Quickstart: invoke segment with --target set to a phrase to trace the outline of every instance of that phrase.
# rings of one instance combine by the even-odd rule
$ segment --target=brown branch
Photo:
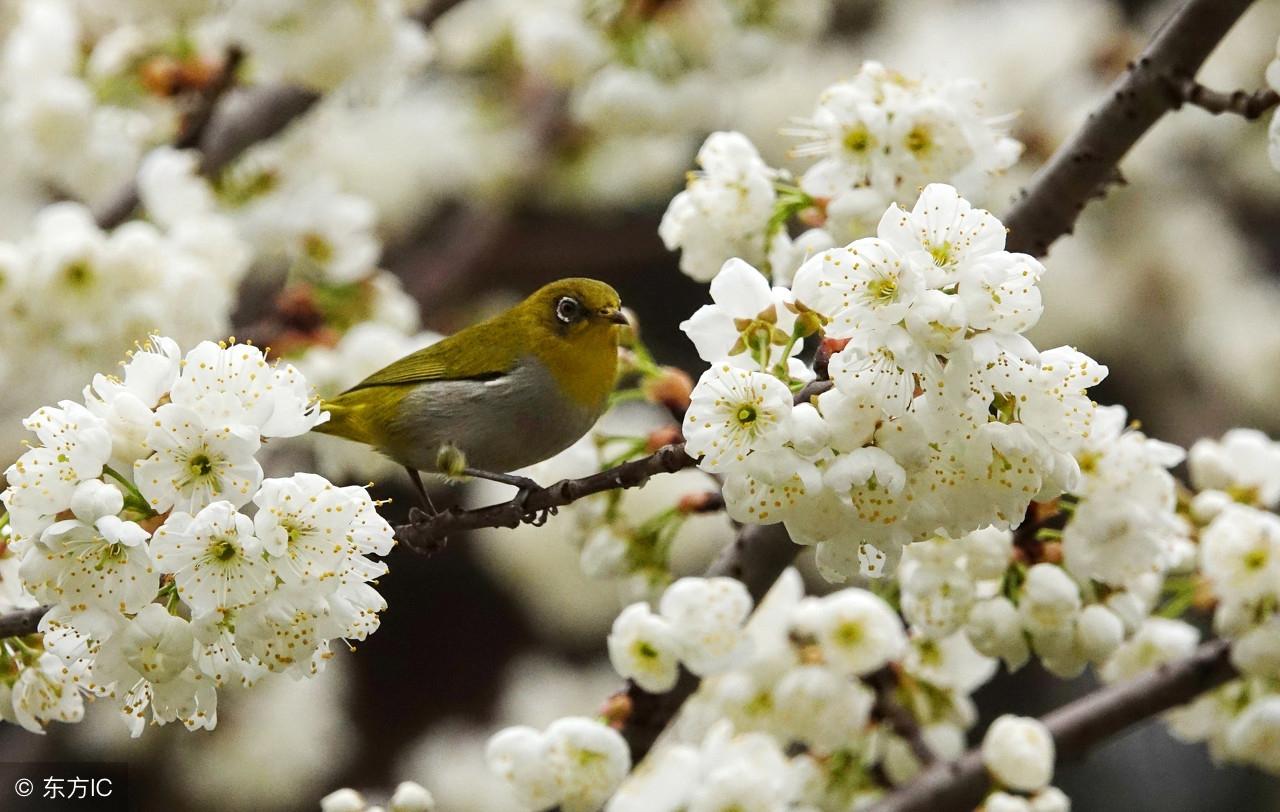
[[[1058,237],[1070,233],[1083,207],[1107,185],[1122,157],[1165,114],[1183,104],[1183,95],[1170,90],[1171,79],[1193,77],[1212,51],[1253,0],[1189,0],[1162,26],[1146,49],[1112,87],[1107,98],[1068,141],[1058,149],[1003,219],[1009,231],[1008,249],[1043,256]]]
[[[1042,717],[1054,739],[1057,758],[1061,761],[1081,757],[1094,746],[1136,724],[1188,701],[1238,676],[1229,659],[1230,645],[1220,639],[1203,644],[1191,657],[1164,666],[1133,680],[1101,688]],[[872,807],[872,812],[968,812],[980,803],[990,783],[979,749],[973,749],[955,761],[937,763]]]
[[[485,507],[472,509],[450,508],[395,527],[396,536],[407,548],[429,556],[439,551],[449,535],[459,531],[501,527],[514,528],[540,515],[592,495],[610,490],[641,487],[654,475],[674,472],[695,466],[697,461],[686,453],[684,443],[673,443],[645,457],[623,463],[601,472],[576,479],[566,479],[549,486],[531,490],[520,497]],[[795,403],[802,403],[832,387],[830,381],[813,381],[796,394]],[[733,575],[746,583],[751,574],[743,572]]]
[[[423,6],[409,16],[424,26],[429,26],[449,11],[462,2],[462,0],[428,0]]]
[[[270,85],[245,91],[242,99],[237,99],[233,110],[226,110],[230,105],[223,105],[198,143],[202,156],[200,170],[206,176],[216,175],[251,146],[276,135],[309,110],[322,97],[317,92],[299,87],[279,85]]]
[[[899,701],[896,694],[900,683],[899,673],[891,664],[866,677],[865,680],[875,692],[876,696],[873,715],[887,724],[891,730],[906,741],[913,754],[923,767],[929,767],[937,761],[936,756],[923,737],[923,731],[913,713]]]
[[[649,455],[582,478],[562,480],[550,486],[529,491],[522,499],[517,498],[483,508],[469,509],[450,508],[424,517],[415,522],[396,526],[396,538],[411,550],[429,555],[438,551],[450,534],[460,531],[491,527],[515,527],[537,515],[569,504],[585,497],[610,490],[641,487],[654,475],[673,472],[695,466],[697,461],[686,453],[683,442],[666,446]]]
[[[1280,94],[1270,88],[1261,89],[1251,93],[1243,90],[1228,92],[1218,91],[1201,84],[1193,78],[1184,77],[1172,82],[1172,88],[1180,100],[1201,108],[1215,115],[1229,113],[1237,115],[1249,120],[1255,120],[1280,103]]]
[[[177,149],[189,149],[199,146],[212,120],[219,102],[235,83],[236,75],[244,57],[243,51],[236,45],[228,49],[217,75],[198,92],[194,106],[184,117],[172,146]],[[127,183],[95,213],[95,219],[101,229],[108,230],[114,228],[130,218],[140,203],[138,186],[135,177]]]
[[[38,607],[14,611],[0,615],[0,638],[25,636],[37,633],[40,620],[53,607],[47,606]]]
[[[234,44],[228,50],[218,76],[200,91],[194,109],[184,117],[180,133],[171,145],[177,149],[199,149],[202,154],[200,170],[205,177],[215,175],[242,154],[249,146],[272,137],[310,109],[320,98],[320,93],[300,87],[282,85],[257,88],[247,91],[232,113],[219,116],[220,101],[234,85],[237,71],[244,58],[243,50]],[[140,204],[136,180],[131,180],[100,208],[94,217],[102,229],[112,229],[130,218]],[[462,0],[430,0],[409,17],[427,28]]]

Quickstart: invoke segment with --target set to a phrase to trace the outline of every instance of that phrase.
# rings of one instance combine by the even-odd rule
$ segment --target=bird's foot
[[[442,551],[447,545],[448,537],[430,537],[425,540],[418,538],[412,537],[412,531],[421,528],[429,528],[436,512],[428,512],[419,507],[415,506],[410,508],[408,514],[409,528],[400,528],[396,534],[399,540],[416,551],[425,555],[431,556]],[[400,530],[407,530],[408,532],[402,534]]]
[[[483,471],[478,469],[466,468],[462,473],[467,476],[498,482],[516,487],[518,492],[512,501],[519,506],[522,513],[521,521],[536,526],[542,526],[548,521],[551,515],[555,515],[559,511],[554,507],[550,507],[532,511],[528,507],[528,500],[536,492],[543,490],[537,482],[527,477],[517,475]]]

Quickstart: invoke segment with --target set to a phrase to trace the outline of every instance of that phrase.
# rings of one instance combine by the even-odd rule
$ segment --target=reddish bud
[[[674,367],[663,367],[661,374],[647,378],[642,385],[646,400],[662,406],[678,417],[682,417],[689,407],[691,394],[694,384],[690,376],[682,370]]]
[[[1061,564],[1063,560],[1062,545],[1060,541],[1047,541],[1042,544],[1041,553],[1039,557],[1041,562],[1045,562],[1053,564]]]
[[[831,356],[840,351],[848,344],[849,339],[824,338],[819,344],[814,361],[814,369],[820,379],[829,379],[828,366]]]
[[[182,64],[176,59],[167,55],[159,55],[145,61],[139,69],[139,79],[144,88],[153,95],[165,97],[173,96],[179,92],[182,82]]]
[[[677,510],[683,514],[707,513],[717,511],[724,507],[724,501],[722,495],[716,491],[706,491],[695,493],[691,493],[683,495],[677,505]]]
[[[601,707],[600,713],[606,724],[616,730],[620,730],[625,726],[633,711],[633,703],[626,691],[618,691],[607,698]]]
[[[681,442],[683,439],[679,426],[671,425],[656,430],[650,433],[647,443],[647,451],[651,453],[656,451],[666,446]]]
[[[324,317],[313,289],[307,285],[294,285],[284,289],[276,298],[276,309],[283,323],[289,328],[304,332],[316,330],[322,326]]]

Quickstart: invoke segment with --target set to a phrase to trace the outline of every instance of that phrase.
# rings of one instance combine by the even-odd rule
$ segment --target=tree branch
[[[1193,78],[1185,77],[1173,82],[1173,88],[1182,101],[1201,108],[1215,115],[1230,113],[1240,116],[1248,120],[1255,120],[1280,103],[1280,94],[1270,88],[1261,89],[1251,93],[1243,90],[1236,90],[1230,93],[1212,89],[1201,84]]]
[[[250,89],[234,106],[234,110],[221,114],[219,103],[235,83],[236,74],[245,54],[239,47],[232,46],[228,51],[219,75],[200,92],[196,106],[185,118],[178,136],[171,145],[177,149],[199,149],[202,154],[200,170],[205,177],[215,175],[242,154],[249,146],[272,137],[310,109],[322,97],[319,93],[305,88],[281,85]],[[105,230],[114,228],[130,218],[140,203],[136,180],[131,180],[94,214],[98,225]],[[460,0],[431,0],[409,17],[428,27],[460,2]]]
[[[244,57],[243,51],[236,45],[228,49],[217,75],[198,92],[194,107],[184,116],[179,133],[171,145],[176,149],[190,149],[200,145],[212,120],[219,102],[235,83],[236,75]],[[105,204],[95,214],[95,219],[101,229],[108,230],[120,225],[132,215],[139,205],[139,191],[135,177],[126,184]]]
[[[899,684],[899,674],[894,665],[888,665],[864,679],[875,691],[876,699],[873,711],[875,717],[883,721],[898,735],[906,741],[913,754],[923,767],[929,767],[937,761],[936,755],[924,739],[922,730],[913,713],[898,700],[896,694]]]
[[[610,490],[641,487],[653,476],[694,467],[698,461],[686,453],[683,442],[665,446],[652,454],[579,479],[566,479],[549,486],[532,490],[520,497],[485,507],[472,509],[450,508],[395,527],[396,538],[412,551],[428,555],[438,552],[450,534],[460,531],[501,527],[514,528],[540,514],[565,506],[585,497]],[[831,388],[830,381],[814,381],[802,388],[795,397],[795,403],[805,402]],[[732,575],[752,587],[753,573],[742,572]],[[763,586],[761,595],[777,576],[775,572]],[[725,559],[724,566],[735,566],[734,559]]]
[[[1003,220],[1009,231],[1008,249],[1043,256],[1057,238],[1072,231],[1074,223],[1088,201],[1099,194],[1115,176],[1117,164],[1144,133],[1166,113],[1182,105],[1185,95],[1171,90],[1170,81],[1193,78],[1215,47],[1253,0],[1188,0],[1164,25],[1145,50],[1112,87],[1106,100],[1093,112],[1081,128],[1058,149]]]
[[[25,636],[37,633],[40,620],[53,607],[47,606],[40,606],[27,609],[17,610],[0,615],[0,638]]]
[[[1229,659],[1230,646],[1225,640],[1215,640],[1204,644],[1191,656],[1181,661],[1164,665],[1148,674],[1129,681],[1102,688],[1041,717],[1054,739],[1058,761],[1078,758],[1096,745],[1138,723],[1190,700],[1238,676]],[[872,808],[872,812],[968,812],[980,803],[990,783],[979,749],[973,749],[955,761],[936,764],[887,796]]]
[[[490,527],[514,528],[538,514],[567,505],[582,498],[609,490],[643,486],[654,475],[673,472],[695,466],[697,461],[686,453],[683,442],[666,446],[649,455],[582,478],[562,480],[550,486],[533,490],[521,497],[482,508],[470,509],[451,508],[427,516],[416,522],[399,525],[395,529],[397,539],[411,550],[428,555],[437,552],[449,535],[455,532]]]

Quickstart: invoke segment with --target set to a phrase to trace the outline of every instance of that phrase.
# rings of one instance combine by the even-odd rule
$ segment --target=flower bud
[[[659,374],[647,377],[641,386],[646,400],[663,407],[678,417],[682,417],[689,407],[693,384],[692,378],[684,371],[675,367],[663,367]]]
[[[1010,789],[1025,792],[1033,792],[1047,786],[1052,778],[1055,752],[1052,736],[1043,723],[1033,718],[1004,715],[994,721],[984,737],[981,748],[983,762],[996,780]]]

